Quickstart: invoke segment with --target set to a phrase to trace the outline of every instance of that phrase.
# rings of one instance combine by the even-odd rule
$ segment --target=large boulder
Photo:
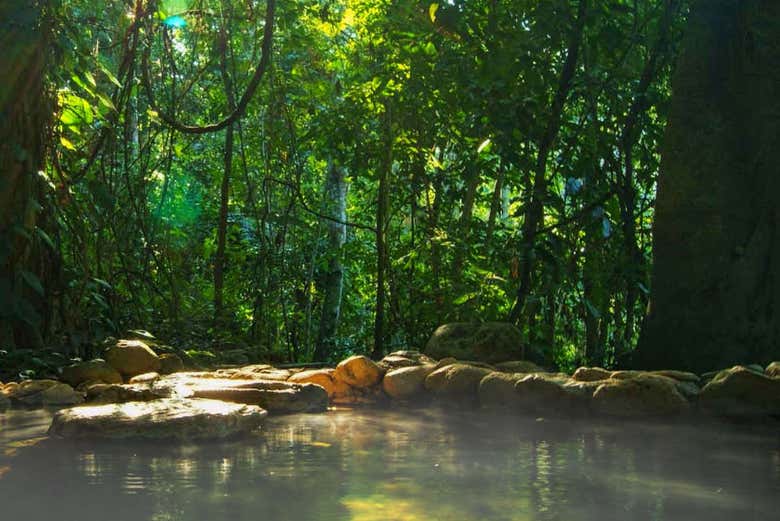
[[[286,389],[262,389],[246,387],[194,389],[193,396],[197,398],[204,398],[259,406],[274,414],[298,413],[303,412],[321,412],[327,410],[328,404],[328,395],[324,388],[315,384],[308,383],[304,384],[292,384]]]
[[[780,415],[780,379],[764,375],[743,366],[735,366],[730,369],[722,371],[709,382],[701,391],[699,395],[699,406],[704,410],[717,414],[731,416],[774,415]]]
[[[96,359],[84,362],[81,362],[67,366],[62,369],[61,379],[65,382],[74,387],[89,381],[99,381],[108,384],[118,384],[122,383],[122,376],[118,371],[104,360],[100,359]]]
[[[425,354],[436,359],[451,357],[461,360],[473,360],[492,363],[523,359],[523,341],[521,332],[512,324],[501,322],[488,322],[486,323],[453,323],[442,325],[433,333],[424,350]]]
[[[780,362],[774,361],[767,366],[765,370],[765,374],[770,377],[776,378],[780,378]]]
[[[11,383],[6,385],[3,390],[3,394],[14,403],[24,406],[71,405],[82,403],[85,400],[83,394],[74,390],[70,385],[53,380],[45,380],[28,380],[17,383]]]
[[[334,378],[356,388],[367,388],[379,384],[385,371],[374,362],[365,356],[360,355],[348,358],[340,362],[337,366],[334,373]]]
[[[154,372],[158,372],[160,368],[160,360],[156,353],[145,343],[140,340],[119,340],[112,346],[107,349],[104,356],[105,360],[115,369],[125,377],[130,377],[145,373]]]
[[[678,371],[653,371],[649,372],[641,371],[616,371],[612,372],[610,378],[616,380],[621,380],[632,379],[641,376],[650,376],[667,381],[673,385],[681,395],[690,401],[694,401],[697,397],[700,391],[698,384],[699,378],[695,374]]]
[[[572,377],[574,380],[582,382],[589,382],[603,380],[610,378],[611,371],[598,367],[579,367],[574,373]]]
[[[268,365],[262,364],[252,365],[239,368],[232,372],[229,378],[236,379],[254,379],[259,380],[286,381],[292,374],[292,372],[286,369],[278,369]]]
[[[407,367],[423,365],[431,365],[436,363],[436,361],[418,351],[412,350],[404,350],[400,351],[396,351],[387,355],[376,364],[386,371],[403,367]]]
[[[425,388],[434,394],[441,397],[454,398],[472,400],[476,401],[478,397],[478,390],[481,380],[486,376],[491,373],[491,370],[485,368],[459,363],[439,368],[430,373],[425,380]]]
[[[618,379],[611,379],[603,383],[598,387],[593,395],[592,406],[595,411],[602,414],[621,417],[671,416],[680,414],[689,410],[690,406],[688,401],[668,378],[647,374],[640,374],[630,378]]]
[[[382,387],[385,393],[390,397],[397,400],[408,400],[417,397],[425,391],[425,379],[433,370],[433,365],[415,365],[417,366],[401,367],[388,371],[385,375],[382,381]]]
[[[49,430],[50,435],[68,438],[100,438],[115,439],[134,438],[187,440],[221,438],[250,432],[260,426],[267,413],[261,407],[239,404],[233,404],[215,400],[189,399],[163,399],[147,402],[131,402],[120,404],[75,407],[59,411],[55,414]]]

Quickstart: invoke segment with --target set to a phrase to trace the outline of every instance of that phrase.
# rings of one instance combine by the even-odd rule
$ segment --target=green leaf
[[[453,304],[458,305],[464,304],[466,302],[476,297],[478,293],[474,292],[470,292],[460,296],[453,301]]]
[[[116,86],[121,88],[122,85],[115,75],[103,64],[101,62],[99,65],[101,71],[108,79],[112,83]]]
[[[483,152],[484,151],[488,151],[490,150],[491,140],[489,137],[488,139],[486,139],[478,146],[477,151],[478,154]]]
[[[431,22],[435,23],[436,19],[436,15],[439,7],[439,3],[432,3],[429,7],[428,11]]]
[[[35,230],[38,235],[52,250],[56,250],[56,246],[51,238],[44,230],[40,228],[36,228]]]
[[[69,140],[63,136],[60,136],[60,143],[66,148],[70,150],[75,151],[77,150],[76,146]]]
[[[21,275],[24,281],[37,293],[42,296],[45,294],[44,289],[38,277],[33,273],[28,271],[22,270]]]

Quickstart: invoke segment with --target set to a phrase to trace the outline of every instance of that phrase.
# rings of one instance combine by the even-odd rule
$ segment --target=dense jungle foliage
[[[4,68],[18,73],[1,81],[3,183],[0,187],[0,345],[6,357],[33,352],[42,366],[52,357],[92,356],[103,338],[143,328],[205,360],[328,361],[353,353],[380,354],[396,348],[422,346],[438,324],[457,321],[512,321],[522,329],[529,357],[564,370],[583,364],[616,366],[636,347],[649,296],[654,203],[674,69],[690,6],[686,0],[288,0],[10,0],[0,8]]]

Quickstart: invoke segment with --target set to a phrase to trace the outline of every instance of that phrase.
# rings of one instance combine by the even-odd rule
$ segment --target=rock
[[[344,382],[352,387],[359,388],[367,388],[379,384],[385,371],[371,360],[364,356],[360,355],[348,358],[339,363],[334,372],[334,379]]]
[[[582,382],[589,382],[603,380],[610,378],[612,372],[599,367],[579,367],[574,373],[572,377],[574,380]]]
[[[418,351],[407,350],[390,353],[377,363],[381,368],[387,371],[403,367],[407,367],[423,365],[432,365],[436,363],[436,361]]]
[[[228,388],[214,389],[195,389],[193,396],[197,398],[205,398],[260,406],[273,414],[308,412],[321,412],[327,410],[328,404],[328,395],[324,388],[315,384],[307,383],[305,384],[291,384],[291,388],[283,389]]]
[[[267,414],[261,407],[228,403],[214,400],[192,399],[162,399],[153,401],[78,407],[61,410],[55,414],[49,430],[50,435],[68,438],[97,438],[116,439],[135,438],[188,440],[222,438],[250,432],[258,428]]]
[[[616,371],[611,374],[611,378],[618,380],[632,379],[641,376],[652,376],[663,379],[674,385],[680,394],[690,401],[694,400],[698,395],[700,390],[697,384],[691,381],[691,376],[696,377],[698,382],[698,376],[689,373],[674,371],[654,371],[650,372],[640,371]],[[676,374],[678,378],[667,376],[669,374]]]
[[[130,377],[149,372],[157,372],[160,368],[160,359],[143,341],[137,340],[120,340],[113,346],[108,348],[105,354],[105,361],[126,377]]]
[[[91,403],[97,403],[101,404],[110,403],[122,403],[136,401],[149,401],[169,397],[171,393],[164,389],[156,390],[145,384],[96,384],[86,388],[86,400]]]
[[[515,383],[515,400],[514,407],[526,412],[537,414],[556,415],[574,412],[579,412],[578,408],[584,410],[587,404],[584,400],[581,400],[582,394],[573,389],[564,386],[569,381],[565,376],[538,374],[526,374]]]
[[[6,397],[3,393],[0,393],[0,411],[3,411],[10,407],[11,401],[10,403],[10,399]],[[3,387],[1,383],[0,385],[0,389],[4,388]]]
[[[442,325],[433,333],[424,350],[425,354],[437,359],[452,357],[462,360],[475,360],[483,362],[494,363],[515,360],[521,360],[523,356],[523,342],[521,333],[513,324],[501,322],[488,322],[486,323],[454,323]]]
[[[382,387],[385,393],[390,397],[397,400],[407,400],[420,395],[425,391],[425,379],[433,370],[433,365],[415,365],[417,366],[403,367],[393,369],[386,373],[382,381]]]
[[[746,368],[755,372],[759,374],[764,374],[764,369],[761,365],[757,364],[750,364],[746,366]]]
[[[641,374],[622,379],[612,379],[600,385],[593,395],[592,405],[595,411],[606,415],[624,417],[665,416],[679,415],[689,410],[689,403],[668,378],[645,374]]]
[[[164,375],[173,373],[178,372],[183,370],[183,361],[178,355],[170,353],[166,353],[159,356],[160,362],[160,366],[159,373]]]
[[[699,395],[699,405],[703,410],[716,414],[728,416],[747,416],[780,415],[780,379],[760,374],[744,366],[736,366],[730,369],[722,371],[709,382],[701,391]]]
[[[96,359],[77,363],[63,368],[61,378],[65,382],[75,387],[87,381],[101,381],[107,383],[122,383],[122,377],[120,373],[105,361],[101,359]]]
[[[293,374],[289,370],[283,369],[277,369],[270,366],[249,366],[240,368],[229,377],[233,379],[255,379],[262,380],[285,381]]]
[[[650,372],[653,374],[668,377],[676,380],[680,382],[689,382],[697,385],[701,382],[699,376],[693,373],[683,371],[671,370],[658,370]]]
[[[425,380],[425,387],[436,395],[444,397],[459,398],[464,398],[476,400],[478,397],[478,388],[481,380],[491,372],[489,369],[482,368],[460,363],[450,365],[436,369],[427,376]]]
[[[442,359],[441,359],[435,364],[434,369],[437,369],[458,363],[457,359],[453,357],[446,357]]]
[[[26,406],[69,405],[78,404],[84,402],[84,396],[80,393],[74,390],[70,385],[53,380],[27,380],[17,384],[9,384],[5,386],[3,393],[13,402]]]
[[[510,373],[530,373],[545,372],[545,370],[533,362],[522,360],[516,361],[508,361],[495,364],[495,368],[499,371]]]
[[[528,375],[523,373],[490,372],[479,382],[478,393],[480,403],[483,407],[494,408],[500,408],[514,406],[516,403],[516,397],[515,384]]]
[[[150,372],[131,377],[128,384],[150,384],[160,379],[160,374],[156,372]]]
[[[780,362],[774,361],[767,366],[765,370],[765,375],[775,378],[780,378]]]

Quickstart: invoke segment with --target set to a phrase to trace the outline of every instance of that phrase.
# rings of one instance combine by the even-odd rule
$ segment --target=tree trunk
[[[633,363],[639,367],[671,367],[695,371],[713,370],[737,363],[766,363],[780,358],[780,285],[780,176],[777,154],[780,142],[780,4],[775,0],[699,0],[693,8],[673,82],[673,96],[665,138],[654,225],[654,260],[650,310]]]
[[[385,110],[385,131],[384,156],[379,169],[379,181],[376,220],[377,277],[374,334],[374,342],[372,357],[378,359],[384,357],[384,346],[386,338],[385,323],[385,311],[386,289],[385,285],[387,260],[387,246],[385,234],[389,209],[389,178],[392,165],[392,145],[390,105],[386,103]]]
[[[328,227],[328,244],[326,252],[328,258],[328,269],[323,282],[324,301],[322,307],[317,343],[314,354],[314,361],[325,361],[332,350],[334,339],[339,321],[342,298],[344,271],[342,263],[342,249],[346,241],[346,192],[345,174],[343,168],[331,162],[326,178],[325,189],[326,206],[324,213],[333,217],[342,222],[337,222],[329,220],[323,223]]]
[[[53,109],[45,85],[50,28],[45,2],[30,2],[13,1],[0,4],[0,20],[7,22],[3,39],[3,49],[0,55],[0,193],[0,346],[40,347],[42,343],[40,327],[42,319],[42,288],[39,276],[44,273],[42,249],[36,233],[38,214],[45,204],[42,180],[38,172],[44,169],[48,135]]]

